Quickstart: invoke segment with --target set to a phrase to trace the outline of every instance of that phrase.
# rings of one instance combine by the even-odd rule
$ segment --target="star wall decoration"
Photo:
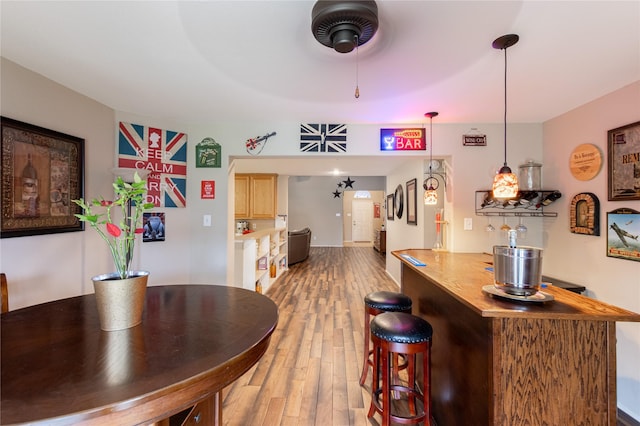
[[[347,179],[348,180],[343,181],[345,185],[345,188],[353,188],[352,186],[355,181],[351,180],[349,176]]]
[[[342,188],[343,185],[342,182],[339,182],[337,185],[338,188]]]
[[[340,198],[341,194],[341,192],[337,190],[333,192],[334,198]]]

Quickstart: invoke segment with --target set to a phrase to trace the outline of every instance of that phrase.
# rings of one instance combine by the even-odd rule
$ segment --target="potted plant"
[[[153,203],[146,202],[146,181],[135,172],[132,182],[127,182],[119,175],[113,184],[115,199],[111,201],[95,197],[90,203],[82,199],[72,201],[83,209],[83,214],[74,214],[78,219],[89,224],[107,244],[112,256],[116,272],[99,275],[92,278],[94,286],[101,328],[108,331],[133,327],[141,322],[148,276],[148,271],[132,271],[130,267],[133,257],[136,235],[142,233],[142,220],[144,211],[154,207]]]

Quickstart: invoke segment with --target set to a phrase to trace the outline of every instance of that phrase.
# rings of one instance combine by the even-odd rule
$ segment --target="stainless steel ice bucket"
[[[495,246],[493,248],[495,286],[508,294],[520,296],[527,296],[535,294],[539,289],[541,283],[542,267],[542,249],[522,246],[521,247]]]

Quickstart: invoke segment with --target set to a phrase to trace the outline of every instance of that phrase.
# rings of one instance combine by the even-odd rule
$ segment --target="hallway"
[[[382,290],[398,291],[397,285],[386,275],[384,266],[385,258],[370,247],[312,247],[308,260],[292,266],[269,290],[268,295],[279,306],[279,323],[272,337],[269,348],[261,360],[249,371],[224,391],[223,421],[226,426],[267,425],[323,425],[377,425],[376,416],[370,422],[366,416],[370,401],[368,387],[362,388],[358,383],[362,360],[364,296],[371,291]]]

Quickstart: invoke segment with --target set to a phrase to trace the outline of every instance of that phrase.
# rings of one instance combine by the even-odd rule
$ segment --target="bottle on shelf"
[[[523,191],[519,199],[519,204],[526,207],[530,205],[537,196],[538,198],[538,192],[534,191]]]
[[[496,202],[492,194],[492,191],[488,191],[482,203],[481,204],[481,208],[487,208],[493,206]]]
[[[547,206],[553,202],[561,198],[562,194],[558,191],[554,191],[550,193],[549,193],[536,204],[536,208],[540,208],[542,206]]]

